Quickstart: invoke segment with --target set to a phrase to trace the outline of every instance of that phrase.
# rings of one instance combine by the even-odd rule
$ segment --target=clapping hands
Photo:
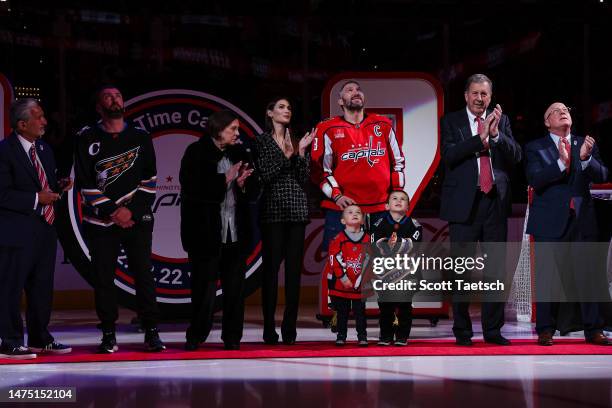
[[[487,116],[484,122],[483,126],[483,130],[480,135],[479,135],[484,146],[484,150],[488,150],[490,148],[489,137],[495,138],[499,135],[499,131],[498,127],[501,119],[502,114],[502,110],[501,105],[497,104],[492,113]]]
[[[249,168],[249,164],[247,163],[242,163],[239,169],[238,176],[236,181],[238,186],[242,189],[243,189],[247,178],[250,177],[254,170],[253,168]]]
[[[591,155],[595,144],[595,140],[592,136],[587,135],[580,149],[580,160],[583,161],[587,160]]]
[[[299,142],[298,148],[299,156],[304,157],[306,149],[308,148],[314,138],[315,135],[314,128],[310,130],[312,131],[306,133]]]

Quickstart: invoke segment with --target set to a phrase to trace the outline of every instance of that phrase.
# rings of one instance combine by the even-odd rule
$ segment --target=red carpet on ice
[[[22,360],[0,359],[0,364],[78,363],[97,362],[176,360],[284,358],[351,357],[416,356],[471,356],[514,355],[612,355],[612,347],[598,346],[587,344],[581,339],[555,340],[555,345],[550,347],[538,346],[534,340],[512,340],[512,346],[499,346],[477,341],[470,347],[456,346],[453,340],[414,340],[404,347],[387,346],[381,347],[372,342],[368,348],[358,347],[355,342],[350,342],[344,347],[336,347],[332,341],[326,342],[317,341],[307,342],[299,342],[292,346],[267,346],[261,343],[242,343],[239,351],[224,351],[221,344],[204,344],[197,351],[191,352],[184,351],[179,343],[167,344],[169,350],[159,353],[144,352],[142,344],[120,344],[120,350],[113,354],[95,354],[95,346],[81,346],[73,347],[73,353],[53,356],[47,355],[40,355],[34,360]]]

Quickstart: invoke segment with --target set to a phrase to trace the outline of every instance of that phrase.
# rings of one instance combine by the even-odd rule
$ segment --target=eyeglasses
[[[558,108],[551,111],[546,117],[547,120],[551,115],[559,115],[562,113],[566,113],[566,114],[571,112],[571,108],[569,107],[565,107],[561,108]]]

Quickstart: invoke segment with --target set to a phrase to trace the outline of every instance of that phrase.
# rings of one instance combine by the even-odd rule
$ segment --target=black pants
[[[192,315],[191,322],[186,334],[187,341],[198,342],[204,342],[212,329],[217,287],[217,280],[221,280],[222,294],[222,340],[226,343],[239,343],[242,337],[244,317],[244,303],[245,261],[240,251],[239,243],[221,244],[221,254],[214,257],[205,257],[199,256],[195,253],[189,253],[189,259],[192,267],[191,280]]]
[[[285,261],[285,308],[281,328],[282,339],[288,341],[295,340],[297,335],[296,326],[298,311],[300,291],[300,282],[303,264],[304,248],[305,224],[301,223],[286,222],[265,224],[261,225],[262,241],[263,269],[262,284],[262,308],[264,320],[264,329],[263,338],[267,341],[278,339],[275,324],[275,313],[277,304],[278,282],[278,274],[281,262]]]
[[[411,330],[412,322],[412,302],[379,302],[379,315],[380,339],[390,341],[394,339],[394,333],[396,339],[408,339]],[[398,325],[397,330],[394,330],[393,325],[397,311]]]
[[[561,286],[565,284],[572,287],[567,289],[584,299],[593,291],[588,289],[596,278],[591,274],[597,271],[589,265],[589,255],[583,253],[584,247],[577,248],[567,243],[574,242],[589,242],[581,237],[579,229],[579,223],[572,211],[570,222],[562,237],[556,239],[534,236],[536,242],[535,255],[536,298],[551,300],[550,297],[559,297],[563,289],[553,283],[553,279],[558,278]],[[560,306],[559,302],[544,302],[536,300],[536,332],[540,334],[546,332],[554,333],[557,328]],[[585,336],[587,339],[602,331],[603,321],[600,316],[599,304],[595,302],[579,302],[580,312]],[[556,276],[557,273],[567,276]],[[572,283],[568,285],[568,278]],[[557,290],[550,287],[557,286]],[[553,242],[560,243],[556,246]]]
[[[463,223],[449,223],[449,232],[451,243],[462,243],[489,242],[505,242],[507,238],[507,218],[502,215],[500,200],[495,188],[488,195],[478,191],[468,222]],[[484,337],[488,338],[498,336],[504,323],[504,302],[481,302],[481,319]],[[453,315],[454,319],[453,332],[456,338],[469,338],[473,336],[472,324],[469,313],[469,301],[453,301]],[[500,279],[505,279],[504,268],[497,265],[491,265],[491,267],[498,267],[500,272]],[[459,249],[471,251],[476,248],[469,248],[469,244],[467,248]],[[459,245],[453,245],[454,251]],[[471,252],[468,256],[475,256]]]
[[[331,296],[331,300],[337,313],[337,337],[340,339],[346,340],[347,336],[349,314],[352,309],[355,320],[358,340],[367,340],[367,323],[365,313],[365,302],[360,299],[349,299]]]
[[[21,298],[24,291],[26,295],[26,324],[28,336],[28,346],[41,347],[50,343],[54,340],[48,329],[52,307],[54,271],[57,245],[57,238],[55,228],[47,224],[42,217],[33,216],[33,233],[28,242],[25,246],[16,248],[10,247],[0,247],[0,337],[2,341],[2,348],[11,348],[24,345],[24,334],[23,321],[21,315]],[[10,230],[1,232],[10,234]]]
[[[139,316],[145,329],[156,327],[159,317],[159,311],[156,298],[154,277],[150,258],[151,253],[153,222],[147,223],[138,223],[129,228],[124,229],[114,225],[106,227],[85,223],[85,231],[91,256],[92,276],[94,286],[96,310],[103,331],[114,331],[118,313],[117,289],[114,283],[117,260],[122,246],[125,251],[130,274],[134,277],[136,288],[137,310]]]

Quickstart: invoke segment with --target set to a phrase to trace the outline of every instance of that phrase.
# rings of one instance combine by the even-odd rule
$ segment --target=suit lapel
[[[457,122],[458,127],[462,140],[467,140],[472,137],[472,132],[470,123],[468,115],[466,109],[464,108],[459,116],[460,119],[458,124]],[[477,179],[478,177],[478,164],[477,162],[478,158],[474,154],[470,160],[473,166],[474,171]]]
[[[14,152],[14,155],[24,168],[27,173],[31,176],[38,188],[42,188],[34,167],[19,140],[17,135],[13,133],[9,139]]]
[[[468,138],[472,137],[472,133],[471,126],[469,122],[469,119],[466,110],[464,109],[462,113],[460,123],[458,123],[461,136],[463,140],[467,140]]]
[[[580,160],[580,142],[577,136],[572,135],[570,144],[571,143],[570,147],[571,153],[571,163],[572,169],[576,169],[581,167],[579,166]]]
[[[580,142],[577,136],[572,135],[570,143],[570,152],[571,156],[570,163],[570,167],[571,167],[569,175],[570,178],[568,183],[573,184],[576,177],[577,177],[578,173],[582,171],[580,160],[580,152],[579,154],[580,146]]]
[[[560,157],[558,148],[555,144],[550,135],[549,133],[548,135],[544,137],[543,146],[544,149],[547,153],[551,159],[551,161],[555,161],[556,162]]]
[[[54,189],[55,181],[55,169],[50,166],[49,158],[49,154],[51,153],[48,149],[44,151],[44,147],[41,143],[37,143],[37,153],[40,160],[42,164],[47,180],[48,185],[52,189]]]

